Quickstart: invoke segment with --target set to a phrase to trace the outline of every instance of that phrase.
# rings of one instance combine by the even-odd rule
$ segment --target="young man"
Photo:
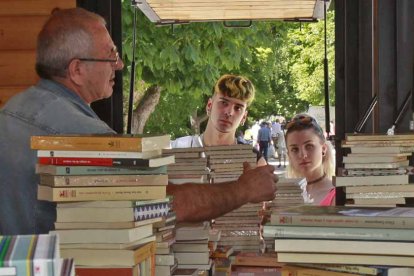
[[[0,113],[0,235],[46,233],[53,229],[56,216],[55,203],[37,200],[37,186],[39,179],[35,172],[36,152],[30,149],[30,137],[34,135],[65,134],[115,133],[105,122],[101,121],[91,108],[89,103],[112,96],[115,72],[122,69],[124,65],[106,28],[104,18],[80,8],[56,11],[45,24],[38,36],[36,70],[41,79],[36,85],[10,99]],[[233,185],[240,188],[250,185],[250,179],[261,171],[252,170],[243,175],[239,181]],[[173,194],[180,199],[180,190]],[[216,208],[211,205],[204,205],[205,208]],[[251,200],[246,195],[245,200]],[[177,217],[181,217],[178,210]]]
[[[273,174],[274,168],[266,164],[264,160],[260,159],[258,164],[263,165],[253,170],[245,163],[244,174],[235,182],[220,183],[219,185],[200,184],[168,185],[168,191],[174,195],[173,207],[177,214],[177,221],[200,221],[215,218],[233,210],[249,202],[255,203],[273,199],[275,190],[274,184],[277,180],[277,176]],[[223,75],[216,83],[213,89],[213,94],[206,106],[206,111],[209,117],[205,132],[201,135],[187,136],[179,138],[171,143],[173,148],[181,148],[220,145],[230,145],[237,144],[235,133],[240,124],[244,124],[247,117],[247,108],[253,100],[255,92],[253,84],[245,77],[233,75]],[[208,206],[215,206],[209,209]]]

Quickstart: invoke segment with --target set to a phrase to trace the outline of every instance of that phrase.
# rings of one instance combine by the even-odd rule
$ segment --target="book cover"
[[[149,219],[138,221],[134,221],[112,222],[58,222],[58,221],[54,223],[55,229],[59,230],[62,229],[115,229],[134,228],[143,225],[156,223],[161,221],[163,217],[158,217],[156,218]]]
[[[253,252],[241,252],[236,255],[234,262],[235,265],[244,266],[256,266],[277,267],[281,267],[282,265],[278,260],[276,252],[263,253]]]
[[[50,187],[42,185],[38,185],[38,199],[55,202],[80,201],[105,200],[145,200],[166,198],[166,186],[130,186],[108,187]]]
[[[360,274],[349,273],[337,272],[320,269],[311,268],[307,268],[296,266],[283,266],[281,270],[281,276],[360,276]]]
[[[177,259],[179,264],[199,264],[204,265],[209,264],[210,261],[209,256],[209,252],[174,252],[175,259],[176,257]]]
[[[326,239],[307,239],[303,238],[295,239],[291,238],[287,239],[281,238],[277,238],[275,241],[275,251],[279,253],[282,252],[321,253],[350,254],[381,255],[414,256],[414,247],[412,246],[412,242],[398,241],[376,241],[348,240]]]
[[[141,239],[132,241],[133,242],[121,243],[62,243],[60,246],[61,249],[129,249],[131,250],[148,243],[155,241],[155,236],[152,235]]]
[[[383,176],[342,176],[344,177],[339,176],[333,177],[333,182],[336,187],[347,186],[355,186],[362,185],[366,186],[371,185],[390,185],[409,184],[411,179],[410,179],[409,175],[385,175]]]
[[[139,221],[143,221],[154,218],[162,217],[167,215],[169,211],[169,203],[155,203],[146,205],[130,207],[83,207],[61,208],[56,209],[57,214],[56,221],[59,222],[118,222]]]
[[[406,147],[402,146],[396,146],[382,147],[362,146],[354,146],[350,148],[352,153],[374,154],[380,154],[384,153],[388,154],[399,153],[410,153],[414,152],[414,147],[410,146]]]
[[[31,138],[31,148],[39,150],[75,150],[114,151],[135,151],[142,152],[162,149],[170,147],[170,139],[169,135],[149,135],[127,134],[91,134],[87,135],[83,134],[67,134],[63,135],[33,136]]]
[[[266,224],[263,228],[263,236],[266,238],[298,238],[321,239],[355,240],[394,241],[414,241],[414,229],[404,229],[382,228],[367,228],[345,227],[326,227],[308,226],[274,225]]]
[[[140,271],[140,264],[130,267],[124,267],[120,266],[112,267],[84,267],[80,266],[76,267],[75,271],[77,276],[142,276],[141,272]]]
[[[414,257],[410,256],[400,256],[378,255],[349,254],[318,253],[301,253],[279,252],[278,257],[279,261],[283,263],[311,263],[318,264],[316,263],[333,264],[343,264],[366,265],[398,266],[407,267],[412,267],[414,263]]]
[[[369,156],[361,156],[349,155],[343,157],[343,163],[371,163],[392,162],[402,162],[406,160],[407,160],[408,156],[407,155],[399,156],[383,156],[385,155],[377,156],[373,155]]]
[[[167,174],[167,166],[151,167],[142,168],[140,167],[118,167],[96,166],[62,166],[48,165],[36,164],[35,172],[38,174],[63,175],[132,175],[163,174]]]
[[[384,192],[382,193],[393,192],[414,192],[414,185],[409,185],[403,184],[401,185],[382,185],[362,186],[352,186],[346,187],[346,193],[377,193]]]
[[[382,134],[376,133],[378,134],[365,134],[367,133],[361,134],[356,134],[346,133],[344,138],[348,141],[387,141],[408,140],[413,140],[414,142],[414,134],[409,133],[399,134],[390,135]]]
[[[359,207],[337,206],[316,206],[304,205],[300,206],[288,208],[278,212],[272,212],[270,225],[287,225],[320,226],[337,227],[341,226],[348,227],[356,227],[371,228],[375,227],[392,228],[414,228],[414,208],[405,207],[407,208],[397,207],[393,208],[379,207]]]
[[[409,165],[409,160],[405,160],[405,161],[395,162],[391,162],[363,163],[345,163],[344,166],[345,169],[393,169],[403,167],[405,167]]]
[[[72,249],[62,248],[61,253],[62,257],[67,258],[74,258],[77,266],[134,266],[139,263],[146,259],[155,254],[155,242],[151,242],[132,249],[84,249],[86,248]]]
[[[38,163],[45,165],[72,166],[110,166],[118,167],[116,166],[129,167],[156,167],[163,166],[174,163],[174,156],[162,156],[164,157],[151,158],[147,159],[131,158],[91,158],[69,157],[38,157]]]
[[[92,151],[86,150],[82,151],[74,150],[37,150],[37,157],[67,157],[90,158],[132,158],[145,159],[157,157],[161,157],[162,153],[162,149],[153,150],[142,152],[120,151]]]
[[[40,185],[45,185],[53,187],[64,187],[75,186],[73,187],[90,186],[88,187],[97,186],[101,187],[104,186],[150,186],[154,185],[159,186],[164,186],[168,185],[168,176],[164,174],[165,175],[100,175],[65,176],[45,175],[40,175]]]
[[[0,236],[0,267],[15,267],[16,269],[17,275],[31,275],[33,270],[33,275],[60,275],[62,260],[59,253],[59,243],[56,235],[49,235],[43,234],[41,235],[24,235],[4,236]]]
[[[202,242],[197,243],[196,241],[192,243],[188,242],[189,243],[174,243],[172,246],[174,252],[210,252],[208,244],[205,240]]]
[[[199,270],[197,268],[189,269],[177,268],[173,273],[172,275],[177,276],[195,276],[199,275]]]
[[[60,244],[69,243],[127,243],[135,241],[153,235],[152,224],[148,224],[137,227],[128,229],[84,229],[62,230],[57,230],[51,231],[51,233],[58,234],[60,239]]]

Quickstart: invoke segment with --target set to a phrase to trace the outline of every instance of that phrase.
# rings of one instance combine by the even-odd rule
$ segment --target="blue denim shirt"
[[[55,203],[37,200],[37,187],[39,179],[35,173],[36,151],[30,149],[30,137],[34,135],[97,133],[115,133],[107,124],[100,120],[93,110],[76,94],[61,84],[50,80],[41,79],[38,84],[15,96],[7,102],[4,108],[0,110],[0,235],[39,233],[46,233],[54,228],[54,223],[56,216]]]

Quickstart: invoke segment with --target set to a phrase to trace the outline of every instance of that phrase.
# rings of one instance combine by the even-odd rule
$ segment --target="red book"
[[[174,156],[166,156],[162,157],[148,159],[128,158],[92,158],[70,157],[38,157],[38,163],[45,165],[73,166],[117,166],[140,167],[157,167],[166,165],[174,163]]]
[[[95,268],[77,267],[75,270],[77,276],[109,276],[139,276],[140,274],[140,269],[139,264],[133,267],[107,267]]]

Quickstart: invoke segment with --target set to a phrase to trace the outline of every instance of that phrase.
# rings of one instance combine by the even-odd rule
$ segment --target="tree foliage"
[[[289,115],[303,110],[309,103],[313,103],[312,96],[305,98],[304,90],[296,82],[300,81],[299,77],[293,69],[294,64],[293,57],[300,56],[300,48],[288,44],[293,41],[300,41],[304,45],[305,41],[300,40],[300,33],[293,24],[276,21],[270,22],[256,22],[249,28],[225,28],[221,22],[201,23],[158,27],[138,11],[136,57],[136,84],[137,101],[141,100],[149,87],[157,86],[162,90],[159,103],[146,124],[144,132],[161,133],[169,133],[173,137],[191,134],[190,116],[205,114],[205,102],[211,94],[212,86],[220,75],[227,73],[239,74],[248,77],[255,84],[257,92],[255,100],[249,111],[249,117],[254,120],[277,114]],[[132,56],[133,9],[128,1],[123,1],[123,58],[126,65],[125,72],[129,75]],[[320,93],[320,86],[313,85],[314,93]],[[129,77],[126,77],[124,87],[128,88]],[[309,89],[305,92],[310,95]],[[316,63],[316,57],[312,61]]]

